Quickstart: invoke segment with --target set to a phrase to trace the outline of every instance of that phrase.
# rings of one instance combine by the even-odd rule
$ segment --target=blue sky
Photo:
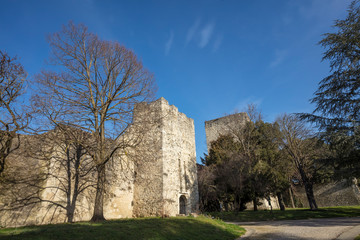
[[[158,97],[162,96],[195,121],[197,153],[198,160],[206,150],[204,122],[245,108],[248,103],[256,103],[262,112],[266,121],[273,121],[280,113],[309,112],[314,108],[308,103],[317,87],[318,82],[329,73],[328,62],[321,62],[323,50],[317,43],[322,39],[322,34],[333,31],[331,27],[336,19],[345,18],[350,0],[207,0],[203,1],[173,0],[156,1],[144,0],[122,1],[98,0],[59,1],[45,0],[0,0],[0,49],[7,51],[11,55],[17,55],[29,73],[30,78],[46,66],[45,62],[50,51],[45,37],[50,33],[56,32],[70,20],[87,25],[91,31],[98,34],[102,39],[115,40],[134,50],[149,70],[155,74],[158,87]]]

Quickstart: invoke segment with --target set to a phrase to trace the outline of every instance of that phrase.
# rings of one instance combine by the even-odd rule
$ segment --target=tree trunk
[[[246,202],[242,201],[240,203],[240,211],[242,211],[246,210]]]
[[[69,147],[70,146],[66,145],[66,161],[67,179],[67,190],[66,197],[67,203],[66,208],[67,222],[71,223],[73,220],[73,213],[71,203],[72,182],[71,161],[70,152]]]
[[[73,206],[69,206],[69,208],[67,210],[67,222],[69,223],[73,223],[74,211],[74,210]]]
[[[294,201],[293,194],[293,192],[291,186],[289,188],[289,195],[291,200],[292,208],[296,208]]]
[[[285,211],[285,207],[282,194],[279,192],[278,191],[277,196],[280,208],[281,211]]]
[[[317,210],[318,208],[314,195],[313,190],[313,184],[309,182],[308,183],[304,183],[305,187],[305,189],[307,197],[309,204],[310,209],[313,210]]]
[[[254,211],[258,211],[257,200],[256,196],[253,200],[253,209]]]
[[[270,207],[270,208],[271,214],[273,209],[271,202],[271,199],[269,195],[268,197],[266,197],[267,200]]]
[[[310,180],[306,175],[304,171],[300,165],[298,168],[303,182],[305,186],[305,190],[309,204],[310,209],[313,210],[317,210],[318,208],[315,199],[313,191],[313,184]]]
[[[240,211],[241,207],[241,200],[239,196],[237,195],[236,194],[235,201],[235,211],[238,212]]]
[[[5,138],[5,145],[3,142],[0,155],[0,177],[5,168],[5,163],[6,159],[10,153],[12,146],[14,135],[10,133],[5,135],[8,135]]]
[[[228,212],[229,210],[228,202],[226,201],[224,202],[223,203],[225,212]]]
[[[105,220],[103,213],[103,203],[104,197],[105,177],[105,165],[103,164],[97,166],[98,177],[97,180],[96,195],[95,200],[94,211],[93,216],[91,220],[92,222],[96,222]]]

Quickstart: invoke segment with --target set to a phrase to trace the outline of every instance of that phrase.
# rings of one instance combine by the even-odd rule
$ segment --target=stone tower
[[[140,216],[163,215],[174,216],[178,214],[188,214],[197,210],[198,198],[198,188],[196,162],[195,137],[194,123],[193,119],[189,118],[178,110],[175,106],[169,104],[163,97],[149,104],[142,104],[134,115],[134,120],[141,119],[155,119],[155,122],[149,123],[148,131],[145,132],[143,141],[145,149],[143,161],[138,161],[135,165],[135,169],[133,211],[133,216]]]
[[[208,152],[211,146],[211,142],[217,140],[220,135],[232,134],[238,131],[240,127],[245,125],[250,119],[247,113],[241,112],[243,113],[238,113],[219,118],[207,121],[205,121],[206,140],[207,144]]]

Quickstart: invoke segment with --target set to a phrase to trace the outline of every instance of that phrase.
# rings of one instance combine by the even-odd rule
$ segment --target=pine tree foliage
[[[317,124],[323,130],[325,130],[324,137],[325,141],[329,144],[334,153],[331,159],[338,174],[341,178],[346,177],[360,176],[360,165],[359,161],[360,153],[360,141],[359,137],[360,127],[360,0],[355,0],[350,4],[347,17],[343,20],[336,20],[334,26],[336,32],[324,34],[324,37],[319,44],[326,49],[323,56],[323,61],[328,61],[330,64],[330,75],[324,78],[320,83],[315,95],[310,101],[316,105],[315,110],[310,114],[300,114],[301,118]]]
[[[357,0],[352,2],[349,8],[347,17],[343,20],[336,20],[334,26],[337,30],[336,32],[324,34],[324,37],[319,44],[326,49],[323,56],[323,61],[329,61],[330,65],[330,75],[324,78],[319,84],[318,90],[315,93],[315,97],[311,99],[311,103],[317,104],[312,114],[302,114],[302,118],[317,123],[322,129],[345,129],[352,132],[359,126],[360,120],[360,28],[360,1]]]

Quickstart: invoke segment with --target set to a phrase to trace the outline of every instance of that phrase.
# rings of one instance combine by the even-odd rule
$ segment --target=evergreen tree
[[[233,210],[244,210],[246,203],[252,201],[254,205],[255,212],[260,198],[270,199],[270,196],[277,196],[282,210],[286,209],[282,199],[282,192],[288,189],[289,183],[287,174],[289,166],[289,162],[282,157],[277,139],[280,133],[278,126],[270,123],[265,123],[259,118],[254,122],[250,121],[236,129],[232,129],[231,134],[221,136],[216,140],[212,142],[208,153],[202,161],[205,169],[208,177],[202,176],[201,188],[205,198],[201,201],[208,204],[213,202],[212,190],[215,189],[218,201],[223,203],[226,210],[229,204],[234,206]],[[205,206],[205,208],[211,208],[211,206]]]
[[[320,43],[326,50],[323,57],[323,61],[330,61],[330,75],[324,78],[319,84],[319,88],[315,93],[315,97],[311,99],[312,103],[316,104],[316,107],[312,114],[303,114],[302,117],[319,124],[319,127],[331,129],[346,129],[352,132],[359,126],[360,120],[360,53],[360,1],[358,0],[352,2],[348,11],[348,17],[344,20],[336,20],[334,26],[337,30],[335,33],[326,33]]]
[[[347,17],[343,20],[336,20],[334,27],[336,31],[332,33],[326,33],[320,43],[326,50],[323,57],[323,61],[329,61],[330,65],[330,75],[324,78],[319,84],[318,90],[315,93],[315,97],[311,99],[311,103],[317,104],[315,110],[310,114],[300,114],[301,118],[305,119],[317,124],[321,129],[325,130],[325,138],[335,153],[333,158],[335,167],[338,169],[342,176],[360,176],[360,146],[359,134],[360,128],[360,28],[360,1],[356,0],[351,3],[349,8]]]

